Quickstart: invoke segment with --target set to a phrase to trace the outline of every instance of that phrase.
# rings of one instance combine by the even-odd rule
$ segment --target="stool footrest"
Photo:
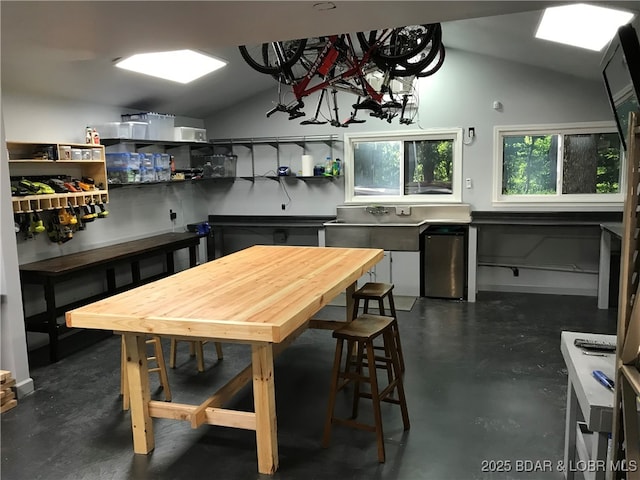
[[[359,422],[353,419],[348,419],[335,417],[332,419],[332,423],[342,424],[343,425],[352,427],[363,430],[374,432],[376,431],[376,426]]]

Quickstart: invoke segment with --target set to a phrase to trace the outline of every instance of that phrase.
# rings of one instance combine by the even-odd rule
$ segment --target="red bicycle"
[[[333,126],[347,126],[351,123],[364,122],[355,118],[357,110],[368,109],[374,117],[391,119],[398,115],[396,111],[400,108],[400,123],[412,123],[404,116],[410,95],[404,93],[401,102],[395,99],[391,86],[393,78],[424,76],[432,74],[440,68],[444,59],[444,48],[441,42],[441,24],[430,24],[372,31],[367,33],[357,32],[358,45],[354,44],[349,34],[262,44],[254,47],[244,46],[239,47],[242,56],[252,68],[262,73],[272,75],[279,83],[277,106],[267,112],[267,118],[277,111],[289,113],[289,120],[305,115],[303,98],[320,91],[314,119],[301,122],[305,124],[327,123],[317,120],[325,95],[330,108],[333,112],[331,122]],[[353,112],[347,121],[340,123],[336,95],[339,90],[358,96]],[[295,100],[287,104],[283,102],[282,85],[291,86]],[[376,73],[381,81],[379,87],[374,87],[370,80]],[[326,95],[329,89],[332,95]],[[386,95],[389,101],[384,101]]]

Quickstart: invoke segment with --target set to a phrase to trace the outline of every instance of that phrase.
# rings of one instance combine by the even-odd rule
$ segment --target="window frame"
[[[513,206],[518,207],[529,206],[533,207],[572,206],[577,207],[584,206],[590,208],[596,206],[618,207],[623,205],[626,188],[626,155],[620,143],[620,193],[572,194],[557,193],[553,195],[502,195],[503,167],[503,137],[507,136],[528,135],[562,135],[605,133],[617,133],[615,122],[585,122],[583,123],[548,124],[524,125],[510,125],[494,126],[494,136],[492,206],[508,207]],[[558,162],[557,182],[562,186],[562,169],[564,161],[563,154]],[[558,145],[564,146],[562,139]]]
[[[345,180],[345,204],[396,203],[429,204],[440,203],[462,203],[462,169],[463,147],[463,128],[451,128],[433,129],[387,132],[375,132],[344,134]],[[453,157],[452,194],[420,194],[408,195],[404,194],[404,177],[405,169],[404,154],[400,166],[399,179],[400,177],[400,195],[377,195],[355,196],[355,188],[353,144],[357,142],[408,141],[421,141],[425,140],[453,140]]]

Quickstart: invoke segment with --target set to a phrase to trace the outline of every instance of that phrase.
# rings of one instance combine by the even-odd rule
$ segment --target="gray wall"
[[[349,127],[349,132],[402,130],[416,128],[451,127],[475,127],[477,136],[473,144],[463,149],[463,178],[473,178],[474,189],[463,191],[463,201],[471,204],[473,210],[491,210],[493,125],[596,121],[609,120],[611,116],[601,83],[587,81],[488,57],[450,50],[443,68],[434,77],[422,80],[419,85],[420,113],[418,124],[407,128],[373,119],[364,124]],[[22,263],[172,230],[181,231],[186,224],[204,220],[208,214],[271,215],[333,215],[337,205],[344,201],[343,181],[299,182],[283,182],[286,192],[278,181],[257,178],[254,182],[239,180],[231,184],[211,183],[116,188],[110,191],[109,218],[93,222],[86,231],[77,233],[73,240],[62,246],[52,244],[44,235],[28,241],[17,236],[17,258]],[[17,141],[83,142],[85,125],[119,120],[120,114],[129,112],[111,106],[73,103],[64,99],[46,98],[2,90],[2,111],[8,140]],[[273,91],[261,94],[207,119],[176,119],[176,125],[205,126],[210,138],[340,134],[345,132],[328,126],[304,127],[282,116],[266,119],[264,114],[274,104],[276,88],[275,83]],[[5,335],[7,321],[15,333],[23,328],[19,285],[15,291],[7,291],[7,303],[11,318],[7,319],[3,308],[3,365],[12,365],[5,355],[20,338]],[[18,277],[17,266],[11,259],[16,249],[12,236],[11,214],[2,215],[4,276],[9,279]],[[557,283],[551,274],[527,276],[521,273],[519,287]],[[560,285],[579,285],[578,290],[595,294],[593,275],[579,281],[560,279]],[[479,285],[482,290],[483,275],[488,275],[486,285],[514,281],[508,277],[497,279],[480,268]],[[276,167],[272,158],[256,164],[256,173],[263,174]],[[3,178],[2,198],[3,212],[9,211],[10,193]],[[280,162],[289,161],[294,168],[302,152],[292,150]],[[347,118],[353,98],[343,98],[341,117]],[[503,103],[504,109],[501,113],[492,109],[494,99]],[[169,220],[168,209],[178,212],[175,224]],[[99,278],[94,284],[82,284],[86,289],[101,288]],[[72,297],[78,294],[74,287],[64,293]],[[288,201],[287,194],[292,199],[285,210],[280,206]],[[246,169],[246,163],[238,166],[239,174]],[[178,261],[178,267],[186,265],[185,258]],[[6,178],[7,172],[4,167],[1,174]],[[333,156],[342,155],[338,149]]]
[[[432,77],[419,80],[419,121],[418,125],[404,126],[371,118],[364,124],[352,125],[347,129],[337,129],[328,125],[316,126],[300,126],[299,120],[289,121],[286,114],[277,113],[267,120],[265,114],[277,99],[275,80],[273,90],[261,93],[206,120],[207,133],[210,138],[218,138],[336,134],[365,131],[369,132],[454,127],[475,127],[477,136],[473,144],[463,148],[463,178],[472,178],[474,187],[463,191],[463,202],[471,204],[473,210],[491,210],[493,131],[495,125],[606,121],[612,120],[603,84],[599,81],[590,82],[578,78],[481,55],[476,55],[450,49],[442,68]],[[355,97],[341,97],[341,118],[346,118]],[[239,190],[236,198],[235,188],[231,193],[234,204],[241,200],[244,190]],[[504,105],[503,111],[499,112],[491,108],[495,99]],[[313,111],[313,100],[306,110],[309,116]],[[327,200],[335,200],[332,190]]]

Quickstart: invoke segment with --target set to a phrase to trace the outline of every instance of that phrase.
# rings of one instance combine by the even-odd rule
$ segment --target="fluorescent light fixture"
[[[179,50],[173,51],[137,54],[120,61],[115,65],[117,67],[185,84],[225,66],[226,62],[202,54],[191,50]]]
[[[557,7],[546,8],[535,36],[539,38],[570,45],[595,51],[600,51],[607,45],[619,27],[629,22],[635,16],[629,12],[579,3]]]

